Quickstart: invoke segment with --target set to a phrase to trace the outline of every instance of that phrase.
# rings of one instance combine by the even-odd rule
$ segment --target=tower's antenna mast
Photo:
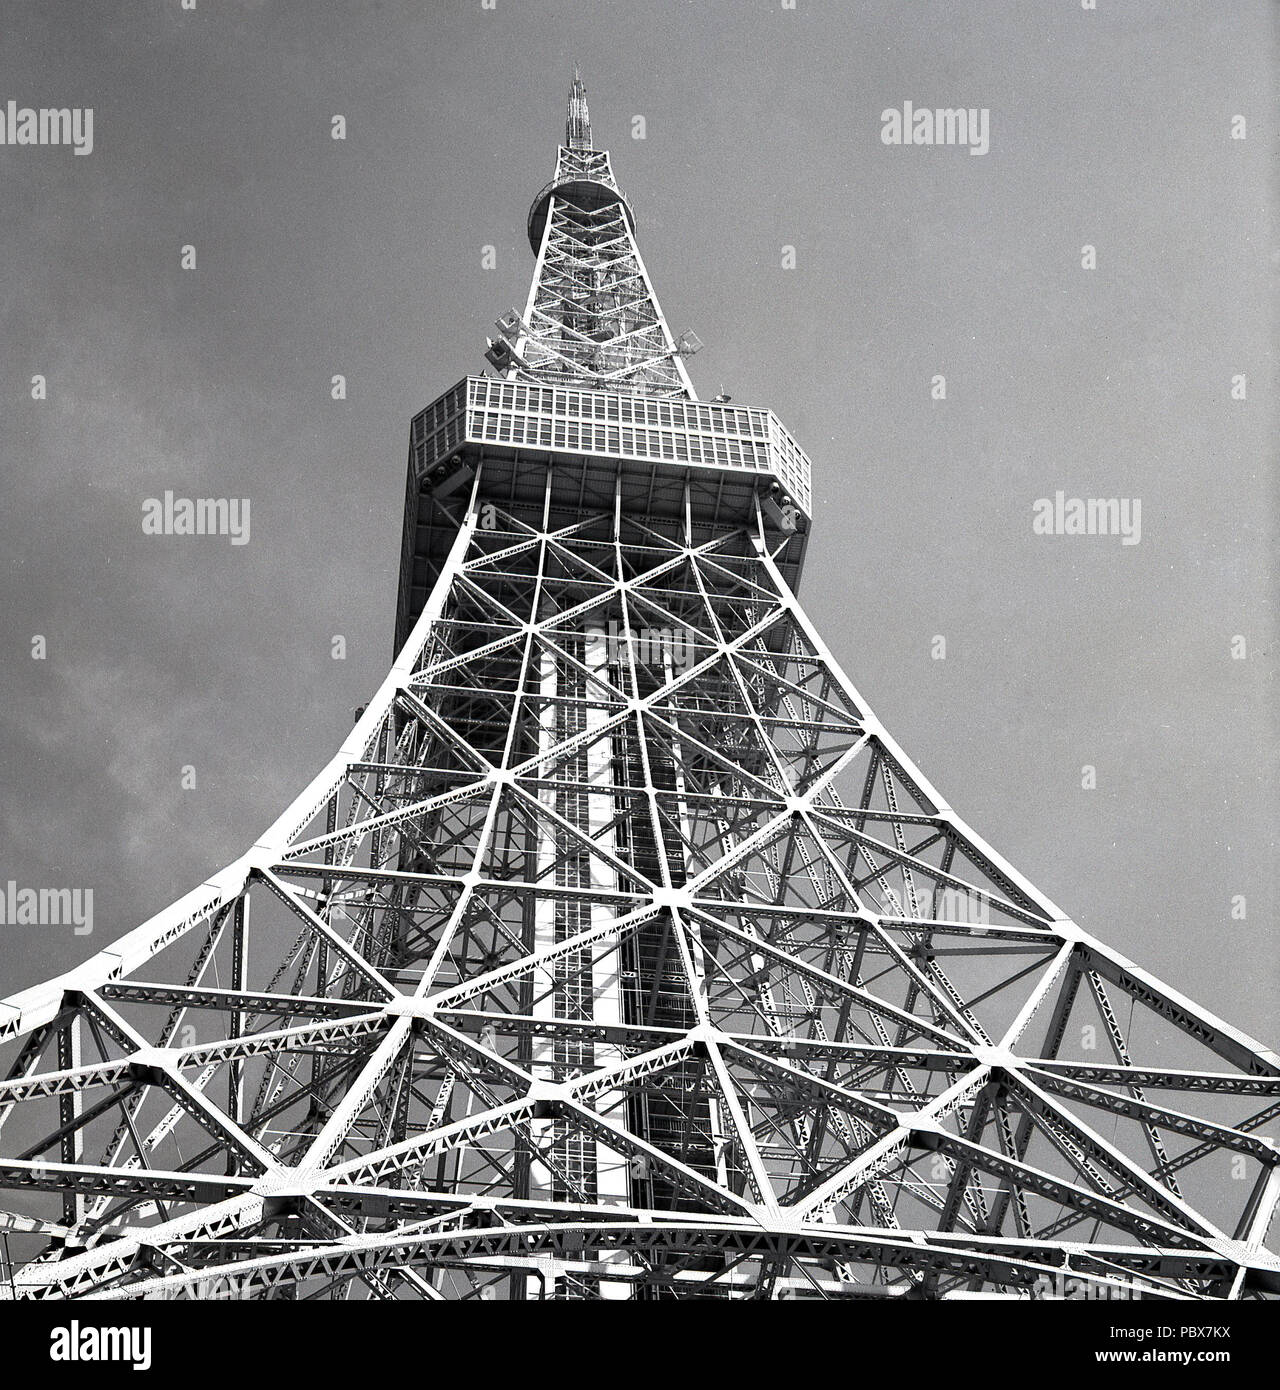
[[[577,64],[575,64],[573,81],[568,99],[566,129],[566,144],[569,149],[576,151],[590,151],[593,147],[589,113],[585,87],[582,81]]]

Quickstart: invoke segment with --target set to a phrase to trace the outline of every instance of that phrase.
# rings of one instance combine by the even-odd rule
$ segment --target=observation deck
[[[811,465],[807,456],[772,411],[756,407],[467,376],[415,417],[411,425],[396,642],[401,642],[421,609],[457,528],[456,516],[479,473],[479,497],[540,526],[549,469],[553,526],[590,513],[612,514],[619,489],[623,512],[667,528],[684,523],[686,499],[695,537],[702,541],[723,530],[756,526],[758,502],[772,550],[786,545],[776,558],[789,585],[797,587],[811,515]]]

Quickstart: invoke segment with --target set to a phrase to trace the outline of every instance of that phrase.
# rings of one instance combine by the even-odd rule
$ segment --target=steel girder
[[[15,1059],[0,1092],[11,1249],[26,1248],[12,1285],[19,1296],[709,1297],[1026,1296],[1061,1276],[1171,1298],[1238,1297],[1271,1289],[1278,1265],[1262,1244],[1277,1198],[1280,1061],[1084,933],[972,834],[892,741],[817,637],[771,560],[763,525],[700,544],[616,511],[553,530],[484,508],[480,479],[459,509],[455,551],[410,641],[338,756],[247,856],[68,976],[10,999],[4,1015]]]
[[[885,732],[814,629],[787,583],[774,494],[741,490],[729,512],[686,467],[652,463],[651,507],[619,456],[615,479],[553,439],[542,460],[485,457],[485,436],[446,477],[459,436],[443,411],[431,415],[442,475],[411,476],[407,533],[430,488],[433,534],[446,537],[429,596],[381,687],[331,762],[243,857],[73,971],[0,1003],[0,1223],[12,1261],[0,1294],[22,1298],[933,1298],[1053,1296],[1067,1279],[1101,1297],[1246,1298],[1277,1292],[1280,1264],[1264,1243],[1280,1196],[1280,1058],[1085,933],[970,830]],[[631,211],[591,139],[584,92],[575,80],[565,148],[529,222],[538,262],[528,305],[491,351],[509,378],[603,393],[695,398],[637,252]],[[660,419],[645,448],[665,449]]]

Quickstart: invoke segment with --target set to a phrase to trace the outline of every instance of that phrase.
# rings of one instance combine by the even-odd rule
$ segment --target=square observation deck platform
[[[399,646],[420,612],[457,529],[456,514],[479,474],[478,497],[539,526],[550,469],[552,524],[567,525],[583,514],[613,512],[619,489],[623,514],[645,517],[652,525],[683,524],[687,510],[698,543],[729,529],[754,528],[762,515],[781,570],[793,589],[798,583],[811,511],[811,465],[807,456],[771,410],[742,405],[468,376],[415,416],[411,425],[396,641]]]

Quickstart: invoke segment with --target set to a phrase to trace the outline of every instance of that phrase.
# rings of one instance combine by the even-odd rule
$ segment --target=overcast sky
[[[330,756],[391,658],[408,420],[481,360],[491,321],[528,293],[528,201],[551,174],[574,59],[587,82],[595,133],[637,209],[641,246],[674,331],[692,327],[707,346],[690,366],[700,393],[774,407],[814,459],[815,517],[802,598],[864,697],[962,817],[1083,925],[1248,1031],[1274,1042],[1277,997],[1275,182],[1276,9],[1264,0],[939,3],[748,0],[494,0],[277,0],[273,3],[7,0],[0,36],[0,104],[93,107],[94,150],[0,147],[3,327],[0,337],[0,885],[92,887],[96,931],[0,928],[0,994],[73,965],[242,852]],[[164,493],[251,499],[251,541],[143,535],[142,503]],[[1056,493],[1141,500],[1141,541],[1032,534],[1033,502]],[[990,151],[883,145],[881,112],[903,105],[988,109]],[[347,401],[329,399],[335,372],[349,380]]]

